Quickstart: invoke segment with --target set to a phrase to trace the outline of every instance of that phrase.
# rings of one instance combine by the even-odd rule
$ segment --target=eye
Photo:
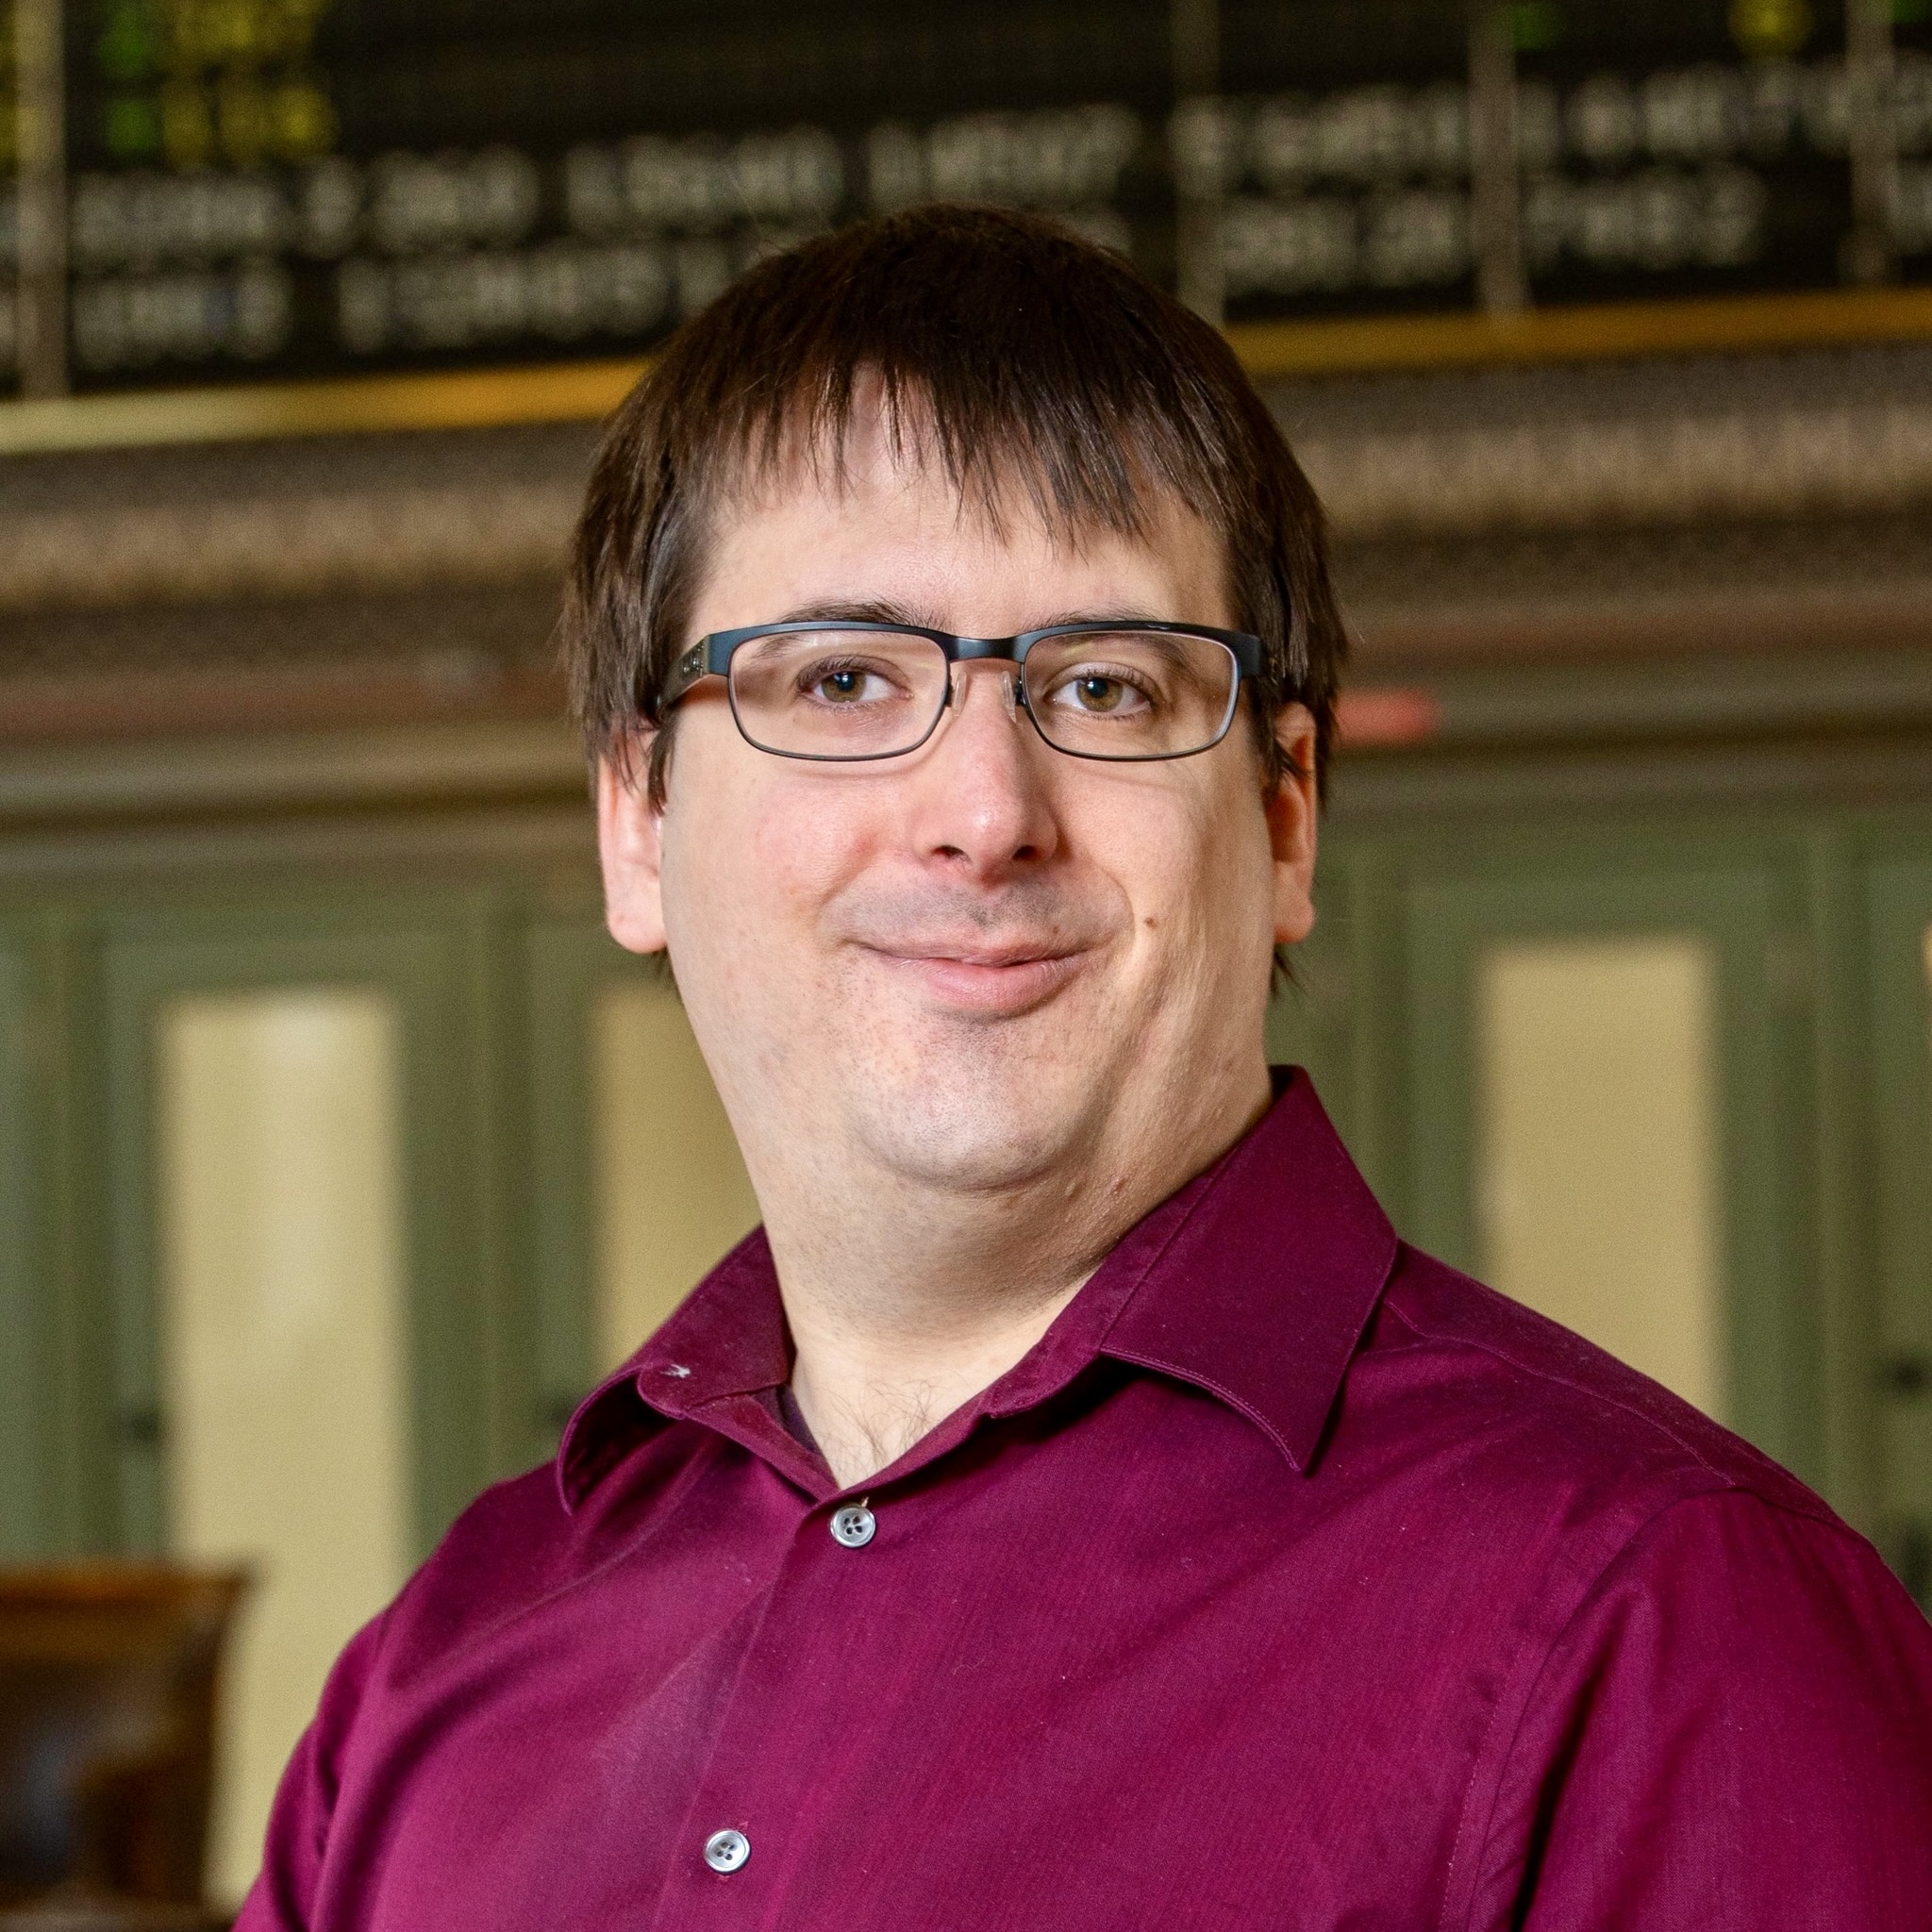
[[[1049,703],[1089,717],[1122,717],[1144,713],[1154,701],[1142,683],[1117,666],[1083,665],[1062,675],[1049,692]]]
[[[801,694],[809,701],[837,708],[880,703],[903,694],[900,686],[878,666],[861,661],[841,660],[815,664],[801,674],[797,682]]]

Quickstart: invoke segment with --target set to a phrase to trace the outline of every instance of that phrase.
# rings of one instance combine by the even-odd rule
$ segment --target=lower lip
[[[880,952],[874,956],[897,972],[908,976],[934,1002],[959,1009],[987,1013],[1014,1013],[1041,1004],[1066,984],[1078,970],[1078,955],[1025,960],[1004,964],[987,964],[937,957],[908,957]]]

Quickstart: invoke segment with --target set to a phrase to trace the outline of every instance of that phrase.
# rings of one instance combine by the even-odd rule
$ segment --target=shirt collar
[[[1182,1194],[1194,1197],[1164,1248],[1123,1307],[1100,1346],[1106,1355],[1188,1381],[1224,1401],[1263,1431],[1297,1471],[1309,1467],[1357,1345],[1394,1262],[1398,1243],[1392,1227],[1335,1132],[1305,1072],[1275,1069],[1275,1102],[1256,1128]]]
[[[758,1227],[726,1255],[634,1356],[592,1390],[578,1406],[564,1431],[556,1464],[565,1507],[573,1509],[644,1432],[663,1419],[684,1419],[730,1396],[774,1389],[791,1377],[790,1347],[775,1271],[762,1227]]]
[[[1024,1359],[967,1407],[975,1415],[1013,1414],[1049,1397],[1100,1355],[1177,1378],[1214,1395],[1262,1431],[1296,1471],[1309,1468],[1351,1359],[1395,1258],[1396,1235],[1332,1128],[1305,1072],[1276,1069],[1274,1103],[1249,1135],[1132,1228]],[[747,1406],[731,1400],[775,1389],[790,1376],[790,1351],[774,1269],[761,1229],[728,1254],[636,1355],[584,1399],[566,1429],[556,1467],[566,1507],[574,1507],[659,1419],[736,1419],[728,1433],[739,1436]],[[774,1422],[759,1444],[810,1462]]]

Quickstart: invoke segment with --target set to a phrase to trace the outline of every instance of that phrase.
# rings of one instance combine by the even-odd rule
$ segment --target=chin
[[[1099,1082],[1089,1078],[1080,1092],[1068,1092],[1058,1069],[1024,1065],[988,1067],[972,1057],[948,1058],[948,1063],[897,1070],[849,1087],[845,1109],[855,1137],[882,1166],[917,1184],[997,1192],[1018,1188],[1054,1170],[1091,1143],[1106,1108]]]

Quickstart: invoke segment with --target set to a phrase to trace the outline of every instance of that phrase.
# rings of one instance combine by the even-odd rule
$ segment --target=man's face
[[[1185,1147],[1232,1109],[1236,1132],[1265,1100],[1262,1029],[1273,947],[1309,930],[1315,815],[1311,782],[1292,779],[1268,799],[1245,711],[1212,751],[1171,761],[1109,765],[1056,753],[1008,702],[1009,665],[957,666],[958,699],[922,749],[877,764],[797,762],[757,750],[739,735],[720,682],[702,683],[682,704],[663,814],[605,770],[599,804],[610,928],[623,944],[646,952],[667,944],[691,1020],[761,1193],[780,1164],[850,1183],[854,1165],[913,1186],[988,1191],[1063,1185],[1070,1195],[1121,1185],[1162,1145]],[[1166,503],[1144,539],[1090,530],[1075,543],[1049,529],[1014,491],[998,529],[962,504],[941,472],[893,457],[877,431],[853,437],[844,486],[799,471],[717,519],[689,635],[804,615],[891,618],[970,635],[1004,636],[1058,622],[1125,617],[1231,626],[1223,544],[1178,503]],[[1313,769],[1312,727],[1295,706],[1278,734],[1305,772]]]

